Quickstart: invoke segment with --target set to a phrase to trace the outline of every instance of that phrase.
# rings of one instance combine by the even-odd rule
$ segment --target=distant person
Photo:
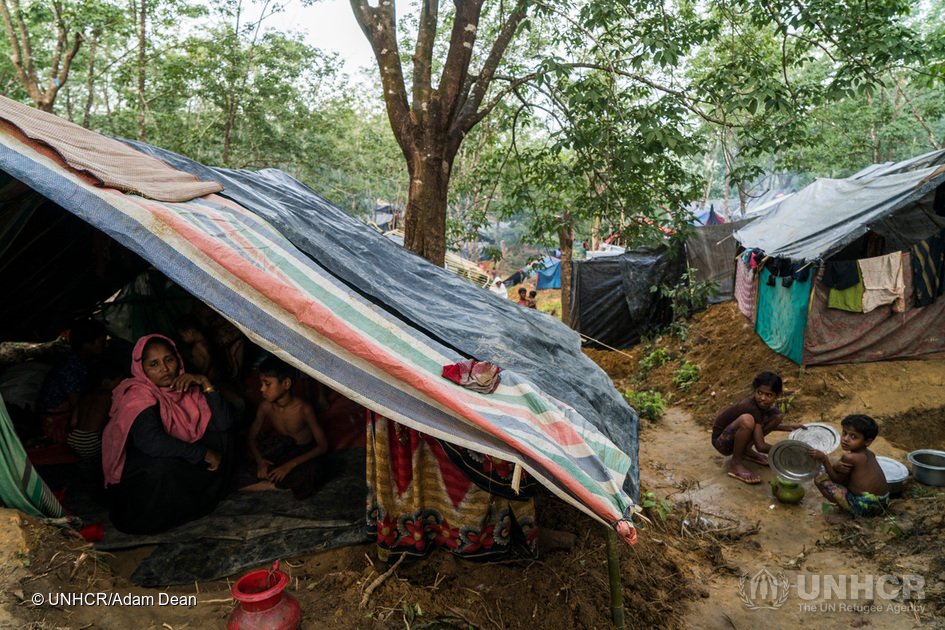
[[[517,304],[529,308],[530,306],[530,302],[527,295],[527,289],[524,287],[520,287],[518,290],[518,297]]]
[[[81,395],[94,386],[91,380],[92,369],[103,357],[107,349],[107,332],[103,324],[96,320],[85,319],[74,321],[69,330],[68,336],[71,349],[70,355],[52,368],[45,378],[39,397],[38,406],[43,434],[53,442],[61,444],[66,442],[69,429],[74,423]]]
[[[774,430],[792,431],[803,426],[796,424],[782,424],[782,411],[774,404],[783,391],[783,384],[780,376],[771,372],[762,372],[755,377],[752,384],[753,394],[739,402],[723,410],[716,419],[713,425],[711,441],[714,448],[723,455],[731,456],[727,475],[747,484],[759,484],[762,478],[745,468],[744,461],[766,466],[768,462],[767,455],[771,447],[765,440],[765,436]]]
[[[528,295],[528,303],[529,301],[528,307],[533,309],[537,309],[537,290],[531,290]]]
[[[205,375],[215,382],[220,381],[212,347],[203,330],[203,326],[194,314],[185,314],[176,320],[175,325],[180,340],[184,342],[189,353],[188,365],[193,373]]]
[[[316,419],[314,410],[310,404],[292,394],[295,371],[283,362],[274,357],[269,357],[259,366],[262,400],[249,433],[249,447],[256,464],[256,477],[261,481],[242,488],[249,491],[291,489],[296,499],[305,499],[312,495],[323,472],[322,457],[327,451],[327,439]],[[266,439],[259,439],[263,426],[268,423],[276,434]]]
[[[506,288],[502,280],[497,277],[490,286],[489,290],[493,293],[504,298],[508,298],[508,293]]]
[[[65,443],[78,455],[83,466],[101,470],[101,460],[102,432],[109,419],[109,413],[112,401],[112,392],[128,375],[127,367],[113,359],[101,363],[93,369],[92,381],[96,384],[93,388],[81,397],[77,408],[76,421]]]
[[[841,447],[845,452],[837,463],[831,463],[828,454],[812,448],[808,454],[823,464],[821,473],[815,478],[815,484],[823,496],[849,514],[855,516],[878,516],[886,512],[889,500],[889,490],[885,475],[874,454],[868,447],[878,435],[878,426],[871,417],[864,415],[849,415],[842,420]]]

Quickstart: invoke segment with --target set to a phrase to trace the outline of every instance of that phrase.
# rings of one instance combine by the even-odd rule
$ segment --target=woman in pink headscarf
[[[129,533],[157,533],[209,513],[228,489],[229,483],[232,417],[224,401],[206,376],[186,373],[175,344],[162,335],[147,335],[138,340],[132,353],[131,378],[125,380],[114,390],[109,422],[102,435],[103,472],[110,503],[110,517],[117,529]]]

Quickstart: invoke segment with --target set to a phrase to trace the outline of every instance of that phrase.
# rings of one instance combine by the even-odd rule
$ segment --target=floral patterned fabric
[[[379,558],[389,561],[404,553],[414,556],[424,556],[440,546],[460,556],[481,559],[492,559],[505,556],[518,545],[533,555],[536,551],[537,533],[533,499],[517,500],[506,498],[482,489],[453,462],[440,441],[375,414],[369,414],[367,437],[367,477],[368,485],[367,520],[369,536],[377,542]],[[493,470],[501,468],[511,474],[512,465],[480,455],[484,466]]]

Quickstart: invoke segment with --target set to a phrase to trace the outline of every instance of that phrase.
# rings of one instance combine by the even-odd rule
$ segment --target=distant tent
[[[694,225],[704,226],[711,225],[718,225],[726,223],[725,218],[716,212],[712,206],[708,208],[703,208],[694,212],[691,224]]]
[[[735,292],[741,311],[754,321],[756,331],[769,346],[801,365],[860,362],[913,357],[945,350],[945,259],[945,151],[940,150],[895,164],[873,165],[846,179],[820,179],[781,202],[770,213],[736,230],[733,235],[747,250],[757,250],[765,261],[764,269],[750,270],[748,261],[738,262]]]
[[[523,268],[513,273],[503,281],[506,286],[510,288],[522,283],[529,278],[537,274],[538,278],[536,287],[538,290],[551,289],[560,289],[560,259],[552,256],[544,256],[537,260],[534,260]]]
[[[57,317],[41,307],[43,291],[12,289],[15,274],[7,263],[29,261],[32,250],[41,249],[46,258],[40,273],[48,279],[85,281],[96,290],[74,294],[73,309],[83,297],[87,308],[109,295],[141,270],[140,260],[147,262],[237,326],[251,341],[373,411],[422,433],[517,465],[555,495],[615,529],[628,540],[636,538],[630,519],[639,490],[637,419],[602,370],[580,352],[579,336],[545,315],[515,306],[396,246],[281,171],[269,169],[255,172],[210,168],[150,145],[109,139],[0,96],[0,171],[9,184],[44,197],[44,214],[31,217],[67,227],[84,247],[49,251],[39,242],[3,248],[2,280],[7,296],[0,340],[27,330],[44,335]],[[469,358],[489,361],[503,368],[501,386],[488,396],[444,380],[442,366]],[[0,203],[0,226],[16,225],[33,207],[30,194]],[[122,262],[122,251],[138,262],[120,266],[122,281],[110,283],[95,274],[110,262]]]
[[[588,339],[588,343],[598,343],[620,349],[635,344],[648,331],[665,326],[671,321],[672,314],[667,301],[650,288],[664,283],[677,284],[686,263],[680,255],[672,259],[666,250],[639,249],[619,255],[572,262],[571,301],[570,318],[571,326]]]
[[[689,267],[695,270],[696,279],[702,283],[715,282],[718,286],[718,292],[709,299],[710,303],[719,303],[733,299],[736,264],[737,241],[732,236],[733,232],[748,224],[750,220],[696,227],[687,239],[685,248]]]
[[[561,289],[561,264],[560,259],[547,256],[538,261],[540,264],[535,266],[536,273],[538,277],[537,282],[537,290],[554,289]]]

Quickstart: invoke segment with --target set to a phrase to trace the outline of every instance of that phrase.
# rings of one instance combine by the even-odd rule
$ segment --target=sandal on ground
[[[738,480],[749,485],[753,485],[761,483],[761,478],[748,471],[739,471],[741,472],[731,471],[726,474],[730,477]]]
[[[750,462],[765,466],[769,465],[768,457],[766,454],[755,452],[750,452],[743,455],[742,459]]]

